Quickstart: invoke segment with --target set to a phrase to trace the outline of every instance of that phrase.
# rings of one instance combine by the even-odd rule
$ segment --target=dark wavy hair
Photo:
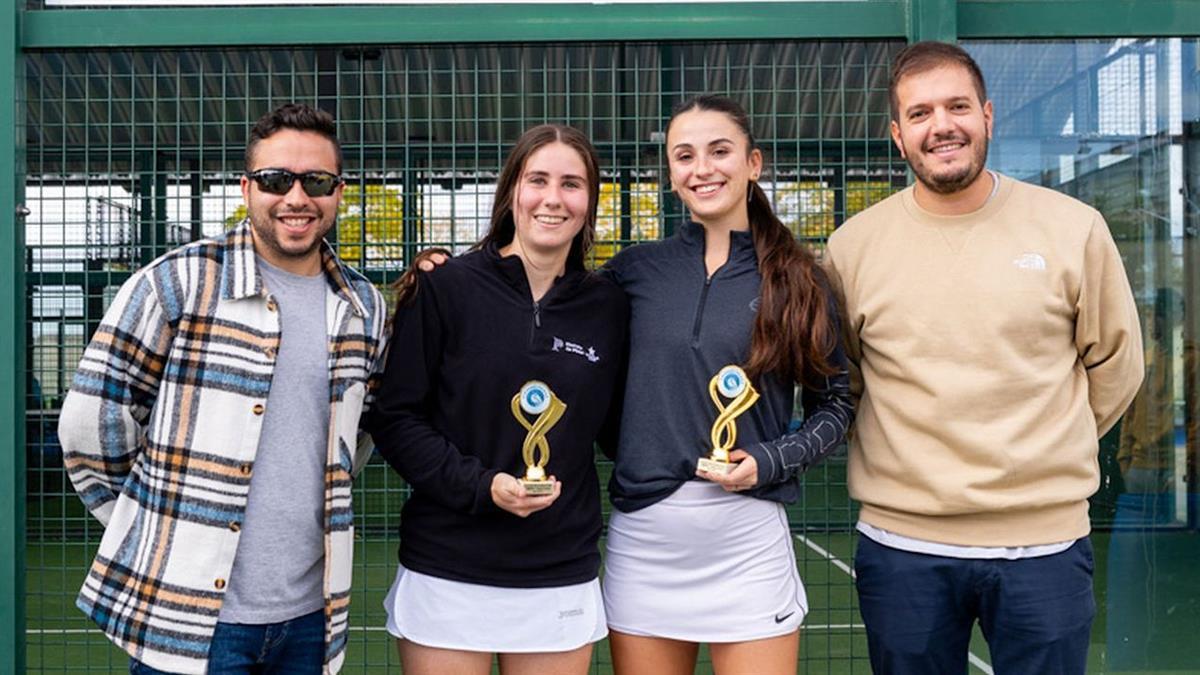
[[[838,369],[830,360],[839,339],[836,325],[830,318],[835,312],[828,278],[814,256],[775,215],[768,198],[758,183],[752,180],[748,187],[747,216],[761,276],[760,305],[753,328],[750,352],[745,368],[753,379],[771,371],[805,384],[818,385],[819,379],[832,374]],[[682,114],[694,111],[711,111],[724,114],[737,125],[747,139],[747,154],[757,147],[747,113],[738,103],[726,97],[708,94],[687,100],[675,107],[667,128]]]
[[[244,155],[245,171],[252,171],[254,150],[258,143],[283,129],[314,132],[328,139],[334,146],[337,158],[337,173],[341,174],[343,163],[342,150],[336,134],[336,124],[333,117],[327,112],[314,108],[302,103],[286,103],[266,113],[257,120],[250,133]]]

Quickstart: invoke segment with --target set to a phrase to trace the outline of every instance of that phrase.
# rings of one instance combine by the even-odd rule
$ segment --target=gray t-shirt
[[[321,609],[324,604],[324,484],[330,404],[325,303],[327,281],[323,273],[313,277],[299,276],[272,266],[259,257],[257,263],[269,294],[273,297],[280,313],[281,339],[265,411],[262,433],[254,466],[244,522],[219,621],[230,623],[264,624],[284,621]]]

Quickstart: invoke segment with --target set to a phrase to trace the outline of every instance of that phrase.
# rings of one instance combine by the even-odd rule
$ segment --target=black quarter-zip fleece
[[[704,264],[705,231],[699,224],[687,223],[671,239],[624,249],[604,270],[629,295],[631,347],[614,471],[609,487],[613,507],[630,513],[667,497],[685,481],[695,479],[697,459],[711,451],[710,430],[718,412],[708,394],[708,382],[723,366],[747,362],[753,325],[758,311],[761,277],[750,232],[731,232],[729,260],[709,277]],[[824,388],[802,388],[803,422],[797,430],[788,431],[793,415],[795,383],[771,372],[754,382],[761,399],[737,420],[737,444],[757,460],[759,486],[742,494],[791,504],[799,498],[798,475],[838,447],[853,417],[845,355],[840,345],[832,356],[840,372],[826,379]],[[831,296],[831,321],[837,326],[836,306]]]
[[[415,298],[397,311],[387,366],[367,425],[382,455],[414,489],[402,512],[400,562],[409,569],[445,579],[507,587],[546,587],[586,582],[598,576],[597,540],[601,529],[600,499],[593,444],[611,409],[623,373],[628,309],[625,295],[609,280],[573,264],[540,300],[534,303],[521,260],[515,256],[501,257],[493,246],[450,260],[433,274],[420,273]],[[497,471],[523,476],[522,445],[527,431],[511,414],[511,398],[528,380],[542,380],[568,408],[547,436],[551,451],[546,470],[562,482],[562,495],[549,507],[523,519],[497,508],[490,498],[490,484]]]

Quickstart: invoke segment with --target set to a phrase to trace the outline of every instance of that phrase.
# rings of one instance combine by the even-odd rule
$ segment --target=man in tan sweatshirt
[[[972,625],[979,620],[997,673],[1084,673],[1094,612],[1088,499],[1099,485],[1098,438],[1113,426],[1137,391],[1143,375],[1143,354],[1137,314],[1121,258],[1104,220],[1096,210],[1070,197],[984,169],[994,115],[978,65],[954,45],[927,42],[910,45],[895,60],[890,87],[893,139],[918,182],[847,221],[829,240],[827,257],[846,302],[851,361],[858,366],[860,401],[848,456],[850,494],[862,503],[855,565],[861,607],[875,673],[964,673]]]

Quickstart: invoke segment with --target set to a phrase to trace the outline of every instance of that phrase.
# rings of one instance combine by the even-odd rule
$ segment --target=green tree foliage
[[[602,183],[597,212],[596,238],[591,258],[595,266],[599,267],[620,250],[620,227],[622,215],[622,203],[619,183]],[[657,183],[631,183],[630,188],[630,238],[635,241],[657,240],[660,236],[659,187]]]

